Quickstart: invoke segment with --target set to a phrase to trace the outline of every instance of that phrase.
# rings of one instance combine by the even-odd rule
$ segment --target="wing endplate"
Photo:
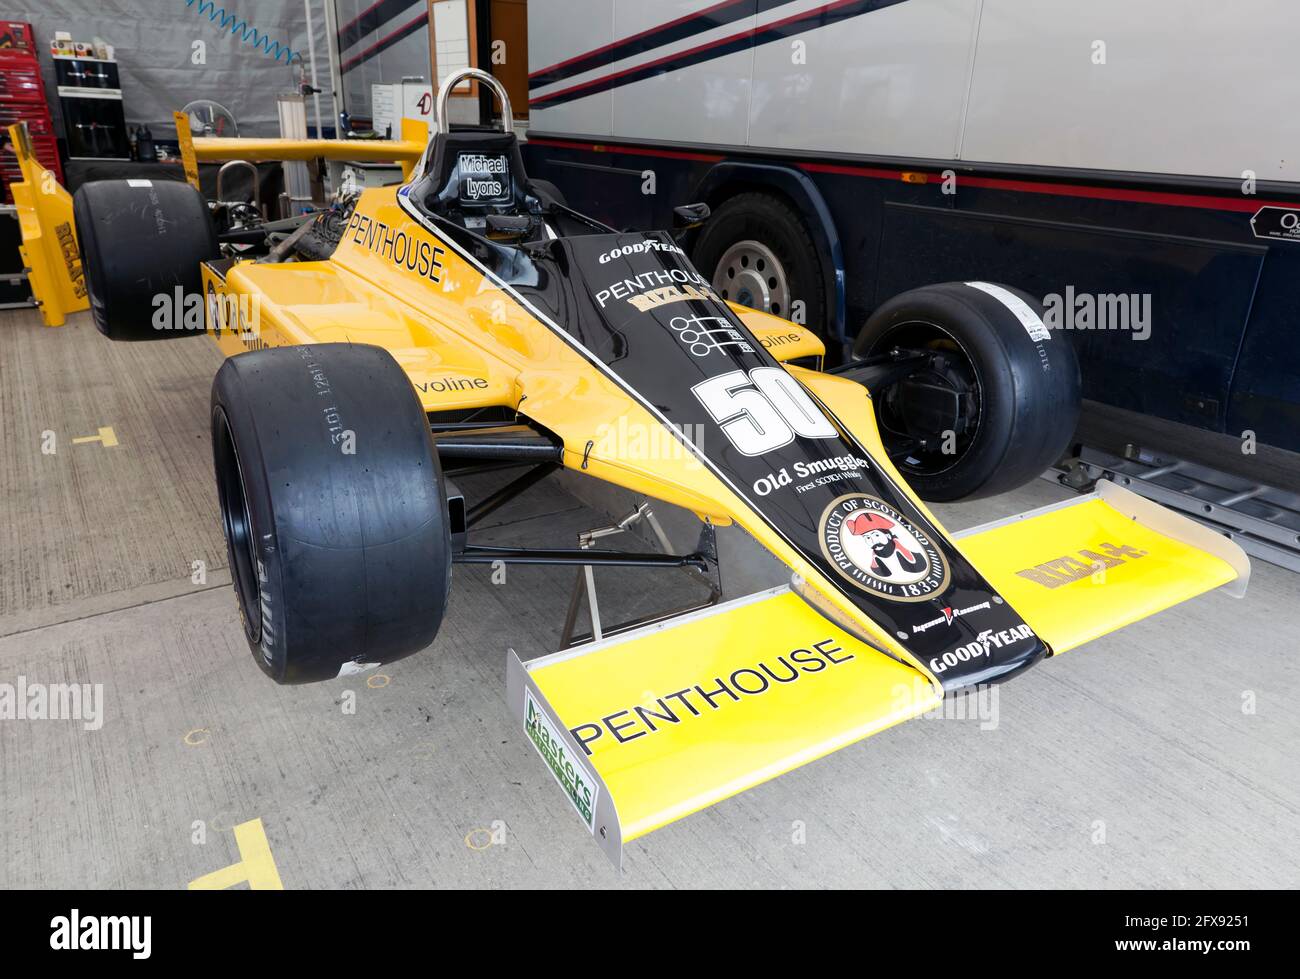
[[[1249,560],[1237,544],[1208,528],[1110,482],[1100,482],[1095,494],[1046,507],[955,535],[960,550],[1037,633],[1059,654],[1223,585],[1237,598],[1244,594],[1249,576]]]

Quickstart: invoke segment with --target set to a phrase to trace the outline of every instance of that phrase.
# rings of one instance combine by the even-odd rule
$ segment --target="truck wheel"
[[[94,322],[101,333],[113,340],[152,340],[204,333],[200,263],[220,256],[219,246],[206,203],[199,192],[188,184],[176,181],[114,180],[86,183],[74,196],[74,217]]]
[[[214,467],[232,577],[247,640],[258,665],[278,683],[298,683],[330,679],[405,657],[433,641],[444,615],[451,576],[451,542],[443,477],[424,412],[405,373],[385,350],[374,346],[335,343],[277,348],[241,354],[224,361],[213,382],[211,404]]]
[[[872,391],[882,440],[892,460],[923,499],[941,502],[993,495],[1023,485],[1061,458],[1074,433],[1080,410],[1080,373],[1074,349],[1066,338],[1052,335],[1043,322],[1043,306],[1023,291],[987,283],[947,283],[914,289],[890,299],[872,314],[854,344],[857,357],[888,358],[892,351],[901,366],[915,364],[909,369],[894,372],[881,388]]]
[[[715,211],[701,231],[693,251],[693,262],[723,299],[789,319],[800,313],[795,303],[802,303],[803,316],[797,321],[818,332],[825,322],[826,304],[820,264],[814,243],[800,216],[786,201],[765,193],[747,192],[728,199]]]

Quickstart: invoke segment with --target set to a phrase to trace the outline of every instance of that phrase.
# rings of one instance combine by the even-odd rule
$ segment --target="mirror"
[[[673,209],[674,223],[674,228],[678,230],[685,230],[697,228],[707,221],[711,215],[711,209],[707,203],[700,202],[678,206]]]

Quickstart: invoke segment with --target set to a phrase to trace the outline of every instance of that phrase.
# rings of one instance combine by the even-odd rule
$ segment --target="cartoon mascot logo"
[[[929,598],[946,586],[949,574],[947,562],[928,536],[881,500],[860,494],[852,494],[838,498],[828,507],[820,522],[820,537],[824,555],[842,576],[864,590],[898,601],[919,601]]]

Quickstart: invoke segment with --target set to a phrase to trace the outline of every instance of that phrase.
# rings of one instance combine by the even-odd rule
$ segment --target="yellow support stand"
[[[10,138],[21,168],[23,180],[11,185],[22,237],[20,252],[24,265],[28,269],[29,283],[45,324],[50,327],[63,325],[69,313],[88,309],[88,293],[76,237],[71,196],[35,158],[25,122],[9,127]]]

